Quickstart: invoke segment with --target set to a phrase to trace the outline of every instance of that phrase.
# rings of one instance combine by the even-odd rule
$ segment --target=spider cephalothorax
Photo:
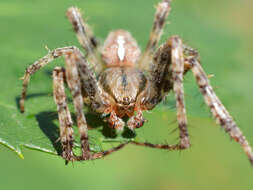
[[[184,44],[178,36],[172,36],[163,44],[158,49],[157,47],[166,19],[170,11],[171,0],[163,0],[158,5],[152,30],[148,44],[143,54],[141,52],[136,41],[129,32],[122,30],[111,31],[108,36],[102,48],[98,48],[99,45],[89,27],[83,20],[78,9],[73,7],[68,9],[67,16],[73,26],[75,32],[80,43],[87,53],[85,57],[78,48],[72,46],[68,47],[58,48],[50,52],[44,57],[40,59],[26,69],[23,79],[23,88],[20,102],[20,106],[22,113],[24,110],[24,100],[26,95],[26,91],[31,75],[44,66],[58,57],[63,56],[66,62],[66,68],[56,67],[53,72],[53,76],[54,98],[57,105],[60,128],[60,137],[63,149],[62,157],[67,161],[95,159],[102,157],[120,149],[129,143],[150,147],[171,150],[178,150],[190,147],[190,142],[187,127],[187,121],[184,101],[183,80],[183,75],[191,69],[206,103],[216,121],[234,140],[240,144],[253,165],[253,155],[252,150],[248,142],[238,127],[213,90],[205,73],[200,64],[197,51]],[[176,101],[178,126],[180,133],[180,140],[178,144],[169,145],[167,144],[160,144],[142,143],[133,141],[127,142],[109,150],[95,153],[90,152],[88,137],[88,129],[83,109],[83,104],[89,106],[98,113],[104,115],[108,115],[107,119],[109,126],[117,130],[121,130],[126,126],[132,130],[142,126],[145,120],[143,117],[143,111],[153,109],[170,91],[174,91],[176,97]],[[72,94],[77,119],[77,124],[81,138],[81,142],[82,156],[75,156],[73,152],[73,138],[72,119],[67,105],[66,96],[64,90],[64,82],[66,82]],[[123,121],[122,117],[129,117],[127,124]]]

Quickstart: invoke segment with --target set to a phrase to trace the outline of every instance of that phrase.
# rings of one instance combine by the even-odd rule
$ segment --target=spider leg
[[[62,156],[66,161],[70,161],[74,160],[74,155],[72,150],[73,148],[73,131],[72,126],[73,124],[70,112],[67,105],[66,96],[64,90],[64,84],[65,72],[64,68],[56,67],[53,72],[53,85],[54,93],[53,91],[55,103],[57,104],[58,115],[60,126],[60,138],[62,146]]]
[[[186,149],[190,147],[190,143],[189,136],[187,128],[187,122],[185,106],[184,101],[183,78],[184,71],[184,67],[183,48],[181,39],[177,36],[173,36],[164,44],[160,47],[154,59],[153,69],[151,69],[150,74],[151,77],[150,82],[150,86],[144,97],[149,97],[145,101],[145,105],[147,109],[152,109],[156,104],[160,102],[163,97],[173,88],[176,98],[177,115],[178,127],[180,131],[180,143],[171,145],[163,144],[156,144],[135,142],[131,142],[132,144],[149,147],[162,149],[173,150],[177,150]]]
[[[80,136],[81,145],[82,155],[81,157],[85,160],[89,160],[91,156],[89,144],[88,139],[88,128],[85,116],[83,112],[83,99],[81,89],[81,81],[78,72],[78,65],[82,64],[83,65],[85,66],[84,60],[81,55],[79,51],[74,51],[65,55],[66,69],[66,77],[67,83],[73,98],[73,103],[75,108],[77,124]]]
[[[176,97],[177,117],[178,122],[178,126],[180,130],[180,145],[185,148],[186,148],[190,147],[190,143],[189,136],[187,128],[187,122],[185,105],[184,100],[184,92],[183,81],[184,67],[184,63],[183,50],[182,41],[179,37],[175,36],[170,39],[170,41],[172,50],[171,61],[172,61],[171,66],[172,73],[173,87],[174,92]]]
[[[130,143],[128,142],[124,142],[126,143],[122,143],[117,146],[105,151],[97,152],[90,155],[90,160],[93,160],[102,158],[115,152],[123,148],[128,144]],[[75,158],[76,160],[77,161],[81,161],[85,159],[81,156],[80,156]]]
[[[98,49],[98,43],[89,26],[82,18],[82,17],[81,13],[79,9],[75,7],[71,7],[67,10],[66,14],[68,18],[72,25],[77,37],[79,42],[84,49],[86,50],[87,54],[87,59],[92,63],[92,67],[95,69],[96,73],[98,73],[102,70],[104,66],[99,56]]]
[[[128,144],[128,142],[119,145],[106,151],[103,151],[95,153],[91,153],[90,151],[88,139],[88,129],[86,121],[85,116],[83,113],[83,98],[81,92],[81,84],[82,84],[88,88],[91,88],[92,82],[96,79],[92,80],[91,81],[92,76],[89,76],[90,71],[89,73],[87,70],[88,69],[87,64],[81,54],[80,51],[76,51],[68,54],[65,56],[66,60],[66,77],[69,88],[73,97],[73,101],[75,108],[77,120],[77,123],[79,131],[81,137],[81,141],[82,155],[78,157],[74,158],[79,161],[82,160],[92,160],[101,158],[123,148],[124,146]],[[87,92],[90,97],[97,96],[99,95],[93,94],[92,90],[91,90]],[[78,65],[79,67],[80,78],[79,80],[78,69]],[[94,97],[93,101],[94,101],[98,100]],[[103,104],[103,102],[98,102],[101,104]],[[91,80],[90,84],[89,80]],[[96,91],[100,92],[100,90]],[[98,107],[97,103],[95,103]],[[99,88],[99,86],[96,87]],[[85,82],[86,79],[86,84]],[[104,105],[99,105],[102,106]]]
[[[20,108],[21,112],[24,112],[24,103],[27,91],[27,89],[30,79],[31,75],[32,75],[37,71],[46,65],[51,62],[55,59],[65,54],[74,50],[76,48],[73,46],[68,47],[58,48],[54,50],[49,52],[47,55],[40,59],[35,62],[27,68],[23,77],[22,76],[23,83],[22,92],[19,104],[20,104]]]
[[[186,59],[185,66],[187,69],[191,69],[202,94],[204,97],[205,102],[210,109],[212,113],[212,114],[216,121],[230,136],[233,139],[241,145],[244,151],[248,157],[252,165],[253,165],[253,154],[252,149],[249,143],[244,135],[222,103],[215,93],[211,85],[210,84],[208,77],[204,71],[199,61],[198,57],[198,53],[194,50],[190,48],[185,46],[184,49],[185,49]]]
[[[104,156],[108,155],[124,147],[127,143],[120,144],[120,145],[109,150],[95,153],[91,153],[90,151],[88,139],[88,129],[85,117],[83,113],[83,101],[82,90],[86,89],[85,93],[91,101],[91,106],[94,110],[103,112],[105,108],[106,102],[101,95],[101,89],[96,80],[95,75],[89,67],[84,57],[78,48],[74,47],[66,47],[62,48],[58,48],[52,51],[47,55],[42,58],[27,68],[25,74],[23,84],[23,88],[20,103],[21,111],[24,111],[24,101],[28,84],[31,76],[33,74],[41,68],[49,63],[59,56],[64,56],[66,63],[66,80],[71,92],[76,113],[78,129],[81,137],[81,141],[82,155],[78,157],[74,155],[72,151],[73,143],[72,134],[72,130],[71,126],[72,122],[71,117],[66,104],[66,96],[64,90],[63,82],[64,74],[64,70],[57,68],[54,71],[54,95],[56,104],[57,104],[60,123],[61,135],[61,141],[64,149],[63,155],[66,160],[88,160],[100,158]]]
[[[149,70],[150,60],[152,60],[154,53],[155,52],[159,41],[162,34],[166,19],[171,9],[170,3],[171,5],[171,0],[163,0],[157,5],[156,10],[155,17],[152,29],[148,43],[141,59],[139,63],[139,67],[143,70]]]
[[[21,112],[24,112],[24,103],[27,91],[27,89],[30,79],[31,75],[32,75],[40,69],[51,62],[58,57],[66,55],[75,51],[78,52],[79,56],[84,60],[82,63],[78,65],[78,69],[83,72],[80,72],[80,76],[83,84],[85,84],[81,87],[88,87],[82,89],[86,92],[84,92],[84,97],[88,96],[89,98],[88,103],[92,98],[94,100],[92,105],[91,105],[94,109],[99,111],[101,104],[101,98],[100,94],[101,89],[97,83],[95,73],[94,74],[92,67],[91,69],[87,62],[86,64],[85,58],[79,49],[73,46],[69,46],[69,47],[58,48],[49,52],[48,54],[35,62],[26,69],[25,74],[22,78],[23,82],[22,95],[21,93],[20,104],[20,108]],[[103,109],[103,107],[100,108]]]
[[[129,143],[128,142],[124,143],[121,144],[115,147],[108,150],[95,153],[91,154],[89,154],[89,157],[85,156],[75,156],[72,150],[73,148],[73,131],[72,127],[73,123],[72,120],[71,115],[68,108],[66,99],[66,95],[64,91],[64,79],[66,74],[64,68],[56,67],[53,72],[53,76],[54,98],[55,102],[57,105],[58,114],[60,126],[60,135],[61,143],[63,148],[62,157],[67,161],[79,161],[83,160],[90,159],[92,160],[101,158],[106,156],[114,152],[119,150]]]

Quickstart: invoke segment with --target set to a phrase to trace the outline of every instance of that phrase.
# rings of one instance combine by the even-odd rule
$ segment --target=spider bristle
[[[169,125],[169,126],[174,124],[177,123],[177,119],[175,119],[167,124]]]

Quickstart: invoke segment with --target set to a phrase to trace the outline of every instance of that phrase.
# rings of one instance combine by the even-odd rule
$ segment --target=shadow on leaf
[[[62,150],[60,141],[59,136],[59,127],[52,122],[57,119],[58,119],[58,117],[57,112],[53,112],[47,111],[49,112],[41,112],[35,116],[38,122],[39,126],[41,130],[50,140],[52,144],[58,155],[62,155]]]
[[[40,112],[40,113],[36,115],[36,119],[42,132],[49,138],[52,144],[58,155],[62,155],[62,150],[59,133],[60,134],[59,130],[59,126],[57,126],[53,121],[58,120],[58,116],[57,112],[47,111],[45,112]],[[105,123],[98,115],[88,112],[90,113],[85,114],[87,121],[89,130],[99,130],[105,138],[114,139],[118,137],[115,130],[110,128],[107,123]],[[127,128],[126,127],[124,131],[121,136],[127,139],[134,138],[136,134]],[[76,126],[75,114],[72,114],[73,121],[75,126]],[[78,141],[78,139],[75,140]]]
[[[47,96],[53,93],[35,93],[33,94],[27,95],[25,99],[26,99],[26,101],[29,99],[43,96]],[[16,100],[16,105],[18,109],[19,111],[20,109],[20,103],[19,105],[20,100],[20,96],[18,96],[14,99]]]
[[[41,130],[45,135],[49,139],[58,155],[62,155],[62,148],[59,133],[60,135],[59,127],[53,122],[58,119],[58,113],[53,111],[45,111],[39,113],[35,116]],[[110,139],[114,139],[116,140],[119,135],[115,132],[117,131],[109,127],[107,122],[106,122],[97,114],[93,112],[89,111],[89,112],[85,113],[86,121],[87,119],[88,129],[91,130],[97,130],[106,138]],[[126,139],[130,139],[135,137],[137,135],[126,127],[121,135],[121,136]],[[33,94],[27,95],[26,100],[33,98],[44,96],[47,96],[51,93],[35,93]],[[20,111],[19,100],[20,102],[20,96],[15,97],[17,107]],[[71,113],[74,125],[75,128],[76,124],[76,118],[74,113]],[[71,103],[71,100],[67,101]],[[127,118],[125,118],[126,122]],[[78,141],[78,139],[75,140]]]

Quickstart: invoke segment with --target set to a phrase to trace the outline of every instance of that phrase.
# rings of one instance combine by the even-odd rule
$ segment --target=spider
[[[151,34],[143,55],[136,41],[128,31],[122,30],[117,30],[110,32],[101,49],[96,39],[87,23],[83,20],[80,12],[78,8],[74,7],[69,8],[66,13],[67,17],[71,23],[79,41],[86,53],[85,55],[76,47],[72,46],[54,49],[45,56],[35,62],[26,69],[23,79],[23,87],[20,102],[20,106],[21,112],[24,112],[24,102],[28,85],[31,75],[57,58],[63,56],[65,59],[66,68],[56,67],[53,71],[53,88],[54,100],[57,106],[58,115],[60,126],[60,139],[62,146],[62,157],[67,161],[72,161],[91,160],[101,158],[118,150],[130,143],[136,145],[169,150],[181,150],[189,148],[191,146],[187,126],[187,120],[184,100],[183,77],[190,69],[193,73],[197,84],[204,98],[205,102],[210,109],[213,116],[216,121],[230,136],[233,139],[241,145],[253,166],[253,153],[249,143],[237,125],[219,99],[216,95],[209,81],[208,77],[200,64],[198,52],[192,48],[183,43],[181,38],[177,36],[172,36],[158,48],[157,47],[167,18],[171,9],[171,0],[162,0],[157,6]],[[171,91],[175,92],[179,135],[180,139],[178,144],[153,144],[147,142],[143,143],[132,141],[121,144],[106,151],[96,152],[91,152],[89,145],[87,124],[83,109],[84,104],[88,106],[93,110],[101,115],[105,115],[109,126],[117,131],[122,131],[125,126],[132,130],[143,126],[145,120],[143,116],[143,111],[147,110],[151,110]],[[71,114],[67,105],[66,96],[64,90],[64,83],[66,82],[73,98],[73,103],[75,108],[77,124],[80,135],[81,147],[81,155],[78,156],[73,153],[73,134]],[[127,123],[124,122],[123,117],[129,117]]]

